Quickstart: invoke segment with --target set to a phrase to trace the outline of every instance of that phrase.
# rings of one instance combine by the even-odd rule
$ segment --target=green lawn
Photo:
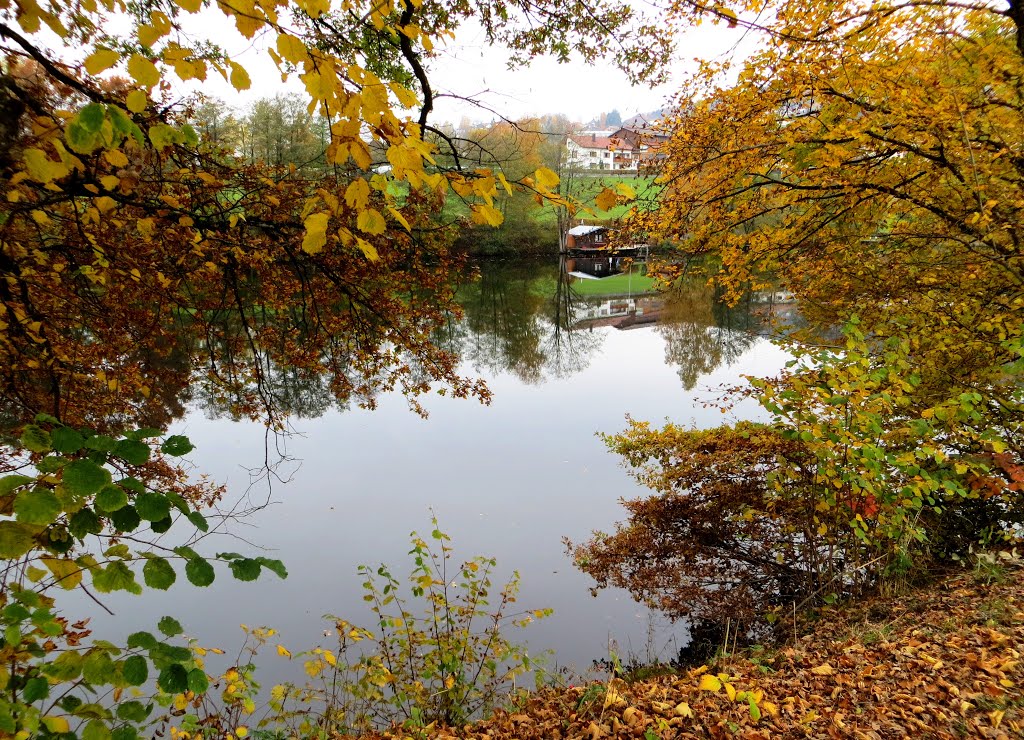
[[[631,274],[621,274],[599,279],[581,279],[574,282],[572,288],[577,295],[588,296],[619,295],[630,293],[635,294],[655,291],[655,282],[653,278],[647,277],[637,266]]]
[[[578,199],[591,210],[577,212],[577,219],[608,221],[622,218],[633,206],[632,204],[619,204],[608,210],[597,209],[593,199],[606,187],[614,189],[617,184],[624,183],[634,190],[640,202],[654,198],[653,177],[640,177],[633,175],[622,176],[607,174],[597,176],[577,175],[569,183],[572,196]],[[537,209],[534,216],[539,223],[555,222],[555,208],[545,204]]]

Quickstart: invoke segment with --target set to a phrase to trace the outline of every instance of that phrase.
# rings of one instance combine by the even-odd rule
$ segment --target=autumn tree
[[[1008,9],[940,2],[867,5],[837,1],[816,4],[774,3],[769,27],[759,27],[743,6],[716,6],[713,12],[728,23],[764,33],[762,49],[743,64],[736,82],[723,85],[718,66],[707,64],[682,94],[665,128],[672,138],[660,147],[656,209],[635,211],[631,224],[648,237],[675,242],[682,254],[661,271],[671,281],[702,258],[707,274],[734,298],[777,281],[793,292],[809,325],[790,346],[798,360],[780,379],[755,381],[755,392],[783,440],[801,442],[813,467],[788,460],[759,471],[748,495],[770,483],[797,499],[810,492],[815,532],[828,542],[812,552],[816,557],[842,543],[839,569],[796,601],[893,581],[976,542],[1011,535],[1019,518],[1023,445],[1021,381],[1023,284],[1020,242],[1024,182],[1018,152],[1024,123],[1022,29],[1015,3]],[[693,525],[699,491],[678,489],[674,496],[697,499],[661,525],[671,531]],[[622,552],[602,567],[632,589],[641,588],[631,561]],[[635,513],[627,529],[631,536],[646,521]],[[723,460],[723,473],[747,470]],[[676,564],[656,555],[649,567]],[[682,448],[683,458],[695,459],[700,452]],[[690,558],[682,570],[692,573],[698,561]],[[806,567],[808,553],[792,565]],[[593,550],[609,552],[597,539]],[[754,518],[769,516],[752,507]]]
[[[451,191],[467,199],[471,219],[496,225],[498,176],[492,168],[436,164],[437,149],[427,137],[434,97],[428,74],[435,45],[472,17],[519,62],[542,53],[593,58],[614,46],[636,79],[656,77],[670,45],[636,37],[653,28],[624,4],[387,2],[331,4],[317,0],[257,0],[72,3],[54,1],[0,7],[0,179],[0,413],[5,424],[0,489],[1,604],[0,734],[133,738],[148,733],[153,706],[132,699],[113,711],[92,702],[97,693],[122,693],[155,677],[158,699],[175,710],[209,686],[198,652],[169,643],[182,629],[170,616],[159,623],[160,637],[139,631],[120,646],[88,641],[88,628],[55,615],[54,592],[63,587],[100,592],[169,588],[180,572],[196,587],[213,583],[216,561],[242,581],[268,571],[285,576],[284,565],[267,558],[197,551],[217,489],[193,485],[173,460],[191,449],[188,441],[160,434],[198,387],[205,401],[280,429],[294,399],[282,372],[327,389],[335,401],[373,406],[377,394],[396,389],[415,399],[432,388],[487,400],[487,388],[457,371],[457,359],[433,342],[433,330],[453,312],[451,233],[432,218]],[[239,91],[251,87],[250,71],[209,38],[204,13],[225,18],[244,39],[256,39],[282,75],[298,82],[306,98],[287,102],[291,121],[325,121],[322,169],[291,168],[298,130],[287,131],[246,162],[226,154],[235,142],[221,140],[219,120],[183,98],[181,83],[197,84],[217,74]],[[540,166],[507,186],[550,197],[558,176]]]

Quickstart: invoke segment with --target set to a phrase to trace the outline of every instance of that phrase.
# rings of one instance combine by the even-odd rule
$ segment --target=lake
[[[673,298],[579,296],[555,262],[483,263],[480,279],[459,289],[466,317],[447,326],[437,339],[461,355],[463,372],[485,378],[494,396],[491,404],[433,396],[423,400],[429,419],[414,414],[402,396],[382,396],[377,410],[339,409],[315,387],[296,387],[292,435],[269,439],[262,425],[232,420],[199,402],[171,431],[188,435],[197,448],[188,458],[196,471],[228,486],[225,508],[266,506],[226,526],[229,533],[196,547],[206,552],[267,550],[267,556],[283,559],[291,574],[283,581],[265,572],[257,583],[239,583],[221,569],[211,589],[196,589],[182,579],[167,592],[148,591],[143,599],[117,593],[103,598],[116,617],[97,616],[92,625],[98,637],[115,638],[135,629],[151,629],[162,614],[175,614],[200,644],[237,652],[243,637],[238,624],[273,626],[292,651],[333,644],[322,615],[330,613],[371,627],[355,568],[388,562],[397,576],[408,573],[409,534],[414,529],[428,536],[432,511],[452,540],[459,560],[482,554],[498,558],[498,581],[518,570],[523,580],[519,604],[523,609],[552,608],[555,614],[510,637],[528,643],[533,654],[554,650],[554,663],[583,671],[613,648],[619,656],[670,659],[686,640],[685,627],[668,623],[616,589],[590,596],[591,580],[576,570],[565,552],[564,537],[581,542],[594,530],[610,530],[625,515],[618,500],[645,495],[597,435],[623,430],[626,417],[704,427],[758,415],[755,405],[741,403],[728,414],[706,406],[744,374],[771,375],[783,367],[787,354],[758,335],[762,322],[750,305],[732,310],[715,304],[708,288],[694,284]],[[265,685],[298,673],[270,649],[263,654]],[[278,480],[251,482],[249,471],[283,455]]]

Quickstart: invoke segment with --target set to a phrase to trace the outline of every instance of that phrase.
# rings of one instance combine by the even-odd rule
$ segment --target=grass
[[[636,267],[631,274],[620,274],[599,279],[582,279],[574,282],[573,289],[579,296],[598,296],[647,293],[655,291],[655,280],[642,273],[642,268]]]

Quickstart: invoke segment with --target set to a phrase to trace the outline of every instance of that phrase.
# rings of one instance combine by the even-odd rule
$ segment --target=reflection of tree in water
[[[464,319],[460,321],[453,317],[439,334],[437,341],[477,369],[497,374],[507,371],[526,383],[541,383],[548,376],[563,377],[583,369],[602,341],[601,335],[573,329],[578,299],[569,288],[567,275],[556,265],[525,260],[488,262],[481,265],[479,280],[463,285],[456,296],[464,311]]]
[[[603,342],[604,333],[572,328],[577,324],[581,300],[571,288],[570,277],[560,262],[555,278],[556,282],[555,289],[548,304],[547,320],[550,325],[550,332],[545,343],[545,352],[548,359],[547,366],[552,375],[560,378],[570,376],[585,369]]]
[[[657,326],[666,343],[666,362],[677,366],[680,379],[686,391],[693,389],[699,378],[735,361],[758,339],[754,332],[760,325],[743,304],[732,309],[716,301],[713,289],[702,282],[689,281],[677,287],[666,298],[663,320]]]

